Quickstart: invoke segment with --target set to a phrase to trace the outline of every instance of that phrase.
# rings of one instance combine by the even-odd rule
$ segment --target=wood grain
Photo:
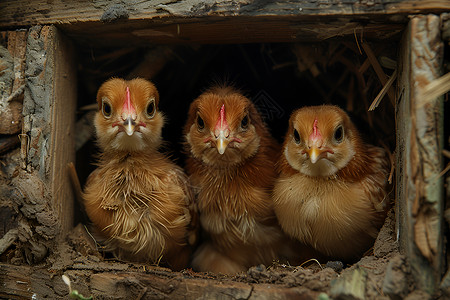
[[[119,272],[110,270],[94,271],[87,268],[79,269],[72,267],[63,273],[69,277],[72,283],[72,289],[77,291],[85,297],[92,296],[96,299],[251,299],[317,299],[319,292],[310,290],[300,287],[289,287],[272,284],[251,284],[232,281],[226,281],[211,279],[194,278],[180,273],[164,271],[159,271],[155,268],[149,267],[147,271],[139,272],[135,271]],[[4,264],[0,264],[0,298],[15,299],[29,299],[33,298],[40,299],[46,298],[51,299],[67,299],[69,292],[68,287],[63,283],[60,274],[56,275],[47,269],[27,266],[16,266]]]
[[[442,150],[443,144],[443,97],[439,97],[424,104],[419,96],[422,90],[427,84],[440,76],[443,54],[443,45],[440,35],[438,16],[427,15],[413,17],[402,40],[398,92],[396,109],[397,113],[396,132],[397,139],[396,162],[396,212],[398,223],[400,249],[407,257],[411,266],[412,272],[419,288],[432,294],[438,286],[444,265],[443,259],[443,179],[438,176],[443,166]]]
[[[7,0],[2,2],[0,9],[0,28],[14,28],[40,24],[53,24],[59,27],[69,36],[74,38],[78,43],[101,46],[146,45],[150,43],[217,43],[285,42],[323,40],[334,37],[352,36],[357,32],[364,33],[364,37],[383,39],[401,31],[406,23],[410,14],[431,12],[438,13],[450,10],[450,2],[443,0],[431,0],[425,1],[413,0],[341,1],[249,1],[245,0],[231,1],[196,1],[192,0],[170,1],[90,1],[85,0],[79,1],[21,1]]]
[[[52,87],[51,109],[48,120],[51,127],[49,146],[49,163],[50,172],[49,183],[51,187],[53,204],[54,210],[58,212],[59,217],[63,234],[67,233],[73,226],[74,211],[73,210],[74,195],[69,177],[69,173],[67,167],[68,163],[75,161],[75,146],[74,142],[75,128],[75,118],[77,98],[77,84],[76,65],[74,55],[73,46],[65,36],[61,33],[55,27],[51,27],[49,38],[53,39],[53,43],[49,49],[49,59],[48,63],[52,64],[53,73],[46,73],[52,78],[46,78],[47,82],[52,82]]]
[[[421,12],[442,12],[450,9],[450,3],[445,0],[387,0],[365,1],[343,1],[339,0],[327,1],[248,1],[244,0],[230,1],[200,1],[192,0],[170,1],[165,0],[149,1],[122,1],[118,0],[110,1],[105,0],[91,1],[87,0],[75,1],[66,1],[62,0],[48,1],[43,0],[33,1],[27,1],[3,0],[0,17],[0,27],[36,25],[37,24],[67,24],[79,22],[98,21],[102,19],[106,21],[114,21],[114,17],[125,16],[131,20],[135,20],[177,17],[205,17],[213,15],[218,16],[294,16],[325,15],[329,16],[338,15],[371,15],[375,16],[383,14],[411,14]],[[119,11],[126,12],[121,14],[113,14]]]

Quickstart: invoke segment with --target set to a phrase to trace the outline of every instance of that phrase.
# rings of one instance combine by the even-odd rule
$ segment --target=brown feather
[[[162,115],[158,112],[151,118],[142,115],[150,98],[158,99],[156,88],[150,82],[140,79],[129,81],[114,79],[103,84],[98,93],[99,111],[96,116],[96,127],[99,145],[103,151],[100,156],[97,169],[89,176],[83,196],[86,210],[101,242],[120,259],[148,263],[163,263],[177,270],[186,267],[189,260],[190,248],[188,240],[195,241],[192,235],[196,233],[195,222],[195,208],[193,204],[193,195],[187,177],[182,170],[157,150],[161,140],[160,134],[163,123]],[[136,124],[142,124],[131,137],[124,136],[126,132],[121,132],[114,123],[123,121],[120,116],[128,85],[132,102],[137,114]],[[106,97],[111,104],[113,113],[108,119],[102,114],[102,102]]]
[[[282,248],[288,243],[277,222],[270,193],[277,174],[274,163],[279,155],[279,146],[271,136],[253,104],[238,91],[230,87],[214,87],[201,95],[191,105],[187,122],[184,131],[186,138],[185,148],[189,157],[185,166],[196,192],[201,224],[207,236],[207,240],[194,255],[193,266],[201,271],[211,271],[231,274],[246,270],[251,266],[259,264],[271,264],[273,259],[277,258]],[[214,141],[214,128],[219,118],[222,105],[224,109],[232,137],[238,138],[240,142],[231,142],[223,154],[219,154]],[[247,113],[250,119],[248,129],[244,130],[239,126]],[[198,116],[203,120],[204,128],[198,127]],[[213,138],[209,143],[204,141]]]
[[[283,146],[284,154],[277,165],[281,173],[275,185],[274,196],[275,210],[282,227],[290,236],[310,245],[325,255],[335,259],[350,261],[357,259],[371,246],[384,220],[389,203],[386,189],[388,173],[388,158],[383,149],[363,143],[355,127],[345,112],[336,107],[325,105],[300,109],[294,112],[290,118],[288,132]],[[310,138],[315,122],[324,141],[323,148],[331,151],[324,160],[328,162],[316,162],[322,164],[325,176],[311,175],[316,166],[309,161],[309,157],[304,153],[309,150]],[[332,139],[338,125],[343,125],[345,139],[339,144]],[[294,129],[298,131],[301,141],[298,145],[293,136]]]

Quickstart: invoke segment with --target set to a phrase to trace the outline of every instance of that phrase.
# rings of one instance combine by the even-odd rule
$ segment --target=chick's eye
[[[301,142],[301,140],[299,132],[295,129],[294,129],[293,133],[294,139],[294,141],[296,144],[300,144]]]
[[[249,124],[249,116],[247,115],[245,115],[243,119],[241,121],[241,128],[243,129],[247,129]]]
[[[344,137],[344,130],[342,125],[339,125],[335,130],[333,138],[336,144],[337,143],[341,143],[343,141]]]
[[[147,118],[153,118],[155,114],[156,110],[155,101],[154,97],[153,99],[152,97],[147,105],[146,112]]]
[[[106,100],[102,100],[102,112],[105,118],[110,118],[112,113],[112,109],[111,106]]]
[[[203,119],[199,116],[197,116],[197,125],[199,130],[203,130],[205,125],[204,126],[204,122]]]

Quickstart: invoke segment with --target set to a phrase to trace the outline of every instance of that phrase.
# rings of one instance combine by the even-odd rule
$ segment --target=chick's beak
[[[136,123],[133,119],[132,116],[128,116],[123,123],[123,126],[128,136],[132,136],[135,131]]]
[[[312,143],[312,144],[308,150],[304,151],[304,153],[307,153],[310,159],[311,163],[315,164],[317,162],[321,159],[324,158],[328,158],[328,153],[330,154],[334,154],[334,152],[331,148],[325,147],[320,142],[319,146],[317,143]]]
[[[219,134],[217,138],[216,146],[219,153],[219,154],[223,155],[229,143],[229,139],[227,139],[226,135],[224,131],[225,130],[220,130]]]
[[[325,155],[326,155],[326,152],[322,151],[316,147],[314,146],[306,152],[308,153],[308,154],[312,163],[314,164],[321,158]]]

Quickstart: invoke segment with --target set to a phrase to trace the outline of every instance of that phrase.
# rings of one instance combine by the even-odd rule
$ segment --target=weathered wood
[[[8,31],[8,50],[13,58],[14,72],[14,82],[11,93],[23,86],[25,81],[24,75],[25,67],[25,60],[26,44],[27,30],[21,30],[17,31]]]
[[[64,284],[61,275],[67,276],[70,282],[71,289],[86,297],[92,296],[96,299],[276,299],[316,299],[320,292],[326,292],[329,286],[329,281],[338,275],[329,268],[318,272],[308,269],[288,267],[276,270],[257,267],[247,273],[231,277],[217,274],[196,273],[188,269],[181,272],[172,272],[168,269],[155,266],[132,264],[125,262],[103,260],[97,251],[91,237],[80,224],[67,237],[66,242],[59,243],[54,251],[45,264],[30,266],[18,266],[0,263],[0,298],[15,299],[68,299],[69,287]]]
[[[424,87],[423,88],[421,92],[420,99],[425,103],[429,102],[438,97],[445,94],[450,91],[450,72],[431,82]]]
[[[5,134],[16,134],[20,133],[22,126],[22,118],[23,120],[22,111],[23,106],[21,102],[15,101],[11,101],[11,102],[6,99],[0,104],[0,134],[4,135]]]
[[[413,0],[341,1],[258,1],[200,1],[188,0],[167,2],[167,1],[70,1],[20,1],[8,0],[2,2],[0,9],[0,28],[20,27],[41,24],[55,24],[80,43],[86,43],[99,46],[147,45],[152,43],[225,43],[275,42],[322,40],[338,36],[352,36],[357,32],[364,32],[365,38],[386,38],[398,34],[407,22],[408,15],[421,12],[431,12],[438,13],[450,10],[450,3],[445,0],[433,0],[427,1]]]
[[[70,184],[69,175],[66,167],[68,162],[74,161],[75,153],[73,138],[74,132],[76,101],[76,67],[71,44],[64,37],[54,26],[36,26],[27,31],[27,35],[22,35],[26,40],[25,58],[27,67],[25,71],[20,77],[25,79],[25,88],[23,104],[24,119],[21,137],[21,146],[22,170],[10,181],[15,190],[8,199],[13,207],[20,208],[21,220],[19,230],[20,247],[29,263],[38,262],[46,256],[59,237],[63,237],[73,227],[73,195]]]
[[[66,34],[81,44],[100,46],[145,46],[151,44],[225,44],[234,43],[320,41],[336,37],[354,37],[355,32],[364,32],[364,37],[371,39],[382,39],[395,38],[402,30],[407,20],[399,16],[401,22],[384,20],[376,22],[368,21],[365,17],[359,21],[351,16],[341,16],[337,19],[331,20],[325,16],[304,17],[286,16],[258,16],[252,17],[244,16],[228,17],[230,16],[221,17],[215,16],[184,18],[156,19],[150,22],[145,20],[122,20],[112,23],[105,23],[94,21],[58,25]]]
[[[60,276],[56,276],[50,272],[44,269],[27,266],[17,266],[2,264],[0,264],[0,298],[7,299],[61,299],[63,298],[67,299],[68,291]]]
[[[160,0],[156,1],[121,1],[117,0],[111,1],[102,0],[96,1],[66,1],[62,0],[52,1],[23,1],[7,0],[2,2],[0,22],[0,27],[11,26],[23,26],[40,24],[71,23],[103,20],[109,22],[122,18],[135,19],[148,19],[170,17],[203,17],[213,15],[238,16],[273,15],[342,15],[354,15],[411,14],[421,12],[440,12],[448,10],[450,6],[449,2],[445,0],[432,0],[428,1],[412,0],[378,0],[369,2],[361,1],[310,1],[306,0],[296,1],[248,1],[244,0],[232,1],[217,1],[213,0],[201,1],[193,0],[171,1]]]
[[[24,87],[25,52],[26,46],[26,31],[23,30],[19,31],[13,31],[5,32],[5,36],[7,39],[7,49],[0,49],[0,86],[1,84],[0,91],[1,98],[0,109],[0,134],[16,134],[20,132],[22,127],[22,103]]]
[[[179,273],[165,274],[169,276],[163,276],[157,272],[153,274],[149,273],[132,271],[126,272],[94,272],[90,270],[80,270],[72,269],[63,272],[71,281],[71,287],[85,297],[92,296],[96,299],[233,299],[317,299],[319,293],[302,287],[287,287],[282,285],[254,284],[198,278],[186,278]],[[27,266],[16,266],[4,264],[0,264],[0,298],[17,299],[41,299],[45,298],[52,299],[67,299],[69,288],[64,284],[60,274],[56,275],[43,268],[34,268]]]
[[[51,172],[48,179],[51,187],[52,204],[58,214],[61,224],[61,232],[63,236],[73,227],[74,210],[73,212],[74,200],[67,164],[75,161],[75,144],[74,139],[75,131],[75,118],[77,98],[77,69],[74,54],[73,45],[54,27],[50,27],[50,36],[53,40],[53,44],[49,50],[49,61],[52,65],[53,72],[47,82],[52,82],[53,96],[50,100],[52,102],[49,121],[51,125],[51,130],[49,144],[49,164]]]
[[[419,289],[434,293],[442,275],[443,262],[443,181],[439,174],[442,170],[443,162],[441,153],[443,146],[443,97],[439,97],[427,102],[422,101],[420,95],[423,88],[433,80],[440,77],[443,56],[443,44],[440,37],[439,22],[439,17],[432,15],[413,17],[408,26],[401,44],[401,50],[402,56],[400,60],[398,95],[396,108],[397,114],[397,147],[396,178],[397,186],[396,197],[398,226],[401,251],[405,254],[411,266],[412,273],[416,280]]]

